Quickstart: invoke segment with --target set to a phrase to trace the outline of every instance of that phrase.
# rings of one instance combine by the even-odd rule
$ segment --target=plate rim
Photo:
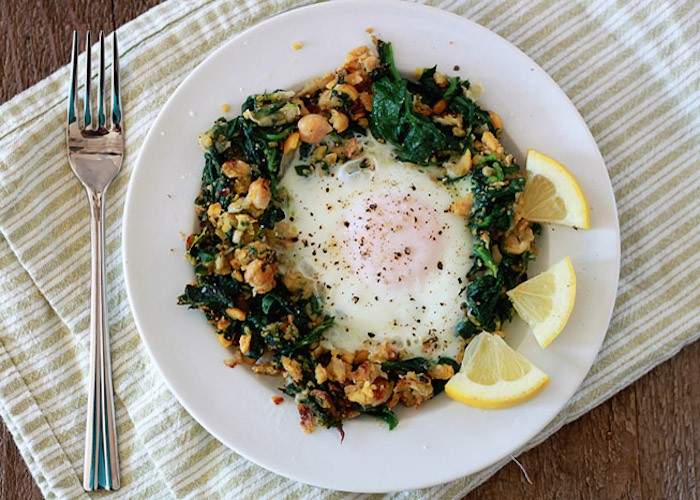
[[[261,20],[225,41],[213,50],[188,73],[162,106],[144,139],[130,175],[124,203],[121,237],[122,268],[128,302],[136,328],[151,361],[155,366],[162,380],[178,402],[207,432],[224,446],[253,463],[283,477],[316,487],[336,489],[333,485],[309,480],[280,469],[275,464],[253,457],[231,445],[208,425],[200,415],[176,389],[166,375],[146,335],[142,333],[142,324],[134,307],[132,281],[128,268],[129,225],[135,175],[143,166],[144,151],[156,134],[157,126],[164,117],[164,111],[177,97],[181,90],[203,66],[240,39],[267,24],[280,21],[289,15],[299,11],[332,9],[339,5],[356,4],[365,6],[373,4],[373,0],[336,0],[293,7]],[[470,25],[500,39],[540,72],[560,95],[568,108],[582,123],[600,161],[605,168],[607,193],[613,202],[613,213],[615,226],[614,257],[617,271],[614,277],[615,298],[607,305],[605,332],[594,345],[596,354],[586,370],[580,375],[573,390],[569,392],[559,410],[543,421],[532,431],[525,434],[511,450],[509,454],[522,450],[529,449],[528,444],[558,416],[581,386],[594,364],[609,330],[619,287],[621,256],[621,243],[618,207],[609,172],[597,143],[586,122],[568,96],[550,75],[528,55],[515,45],[497,33],[464,16],[432,6],[395,0],[383,0],[382,3],[412,11],[421,11],[434,15],[446,16]],[[419,489],[445,484],[486,469],[505,458],[507,454],[489,461],[476,470],[470,470],[435,480],[413,484],[401,489]],[[346,489],[340,490],[364,493],[382,493],[399,490],[380,489]]]

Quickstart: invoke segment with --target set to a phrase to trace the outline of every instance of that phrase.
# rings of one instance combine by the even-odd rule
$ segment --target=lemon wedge
[[[527,180],[524,191],[518,202],[518,209],[523,217],[528,221],[554,223],[585,229],[590,228],[590,212],[588,203],[577,181],[567,168],[553,159],[535,150],[529,150],[526,162]]]
[[[576,275],[570,258],[567,257],[551,267],[546,271],[522,283],[507,293],[517,313],[532,329],[534,336],[542,348],[547,347],[561,332],[567,323],[575,302],[576,290]]]
[[[548,376],[519,353],[508,346],[500,336],[483,332],[474,338],[466,348],[460,371],[451,378],[445,387],[445,392],[450,398],[477,408],[502,408],[514,405],[529,399],[539,392],[549,380]]]

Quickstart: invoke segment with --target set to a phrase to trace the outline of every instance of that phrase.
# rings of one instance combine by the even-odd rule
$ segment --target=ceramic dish
[[[587,127],[570,101],[541,68],[505,40],[466,19],[432,8],[399,2],[339,1],[294,10],[268,20],[230,40],[195,69],[165,105],[147,137],[131,179],[126,204],[123,241],[126,284],[136,324],[150,354],[173,393],[194,418],[225,445],[262,466],[290,478],[323,487],[349,491],[378,492],[430,486],[476,472],[514,452],[536,434],[563,408],[590,369],[606,332],[614,302],[619,271],[619,230],[613,193],[603,160]],[[583,232],[549,225],[538,242],[539,254],[530,271],[533,275],[568,255],[572,258],[578,278],[576,305],[565,332],[546,350],[540,348],[519,319],[507,327],[508,342],[549,375],[550,383],[539,396],[520,406],[502,410],[479,410],[455,403],[442,394],[419,410],[401,409],[399,426],[391,432],[380,422],[369,419],[347,421],[345,440],[341,443],[336,432],[318,432],[307,436],[299,430],[296,408],[289,402],[276,407],[271,401],[279,382],[223,365],[227,354],[202,316],[175,304],[184,284],[192,279],[192,268],[183,257],[182,235],[191,233],[196,222],[191,205],[199,189],[202,161],[197,138],[221,112],[221,104],[230,104],[234,114],[248,94],[278,88],[291,88],[336,66],[350,48],[370,43],[367,28],[394,44],[399,69],[407,73],[418,67],[437,65],[449,74],[457,73],[485,88],[479,103],[504,117],[508,150],[518,153],[521,165],[528,147],[543,151],[565,163],[577,177],[591,205],[591,229]],[[300,51],[291,49],[295,41],[304,45]]]

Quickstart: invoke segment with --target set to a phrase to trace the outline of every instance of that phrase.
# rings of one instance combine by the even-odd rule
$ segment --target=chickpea
[[[338,80],[337,76],[335,76],[325,85],[326,89],[331,90],[338,84]]]
[[[231,178],[247,177],[251,175],[251,170],[250,166],[247,162],[240,160],[231,160],[223,163],[222,166],[222,172],[226,177]]]
[[[332,357],[330,361],[326,367],[326,372],[329,379],[340,383],[344,383],[349,374],[352,369],[349,363],[343,362],[345,361],[336,357]]]
[[[286,356],[281,357],[281,363],[284,369],[294,381],[301,381],[303,377],[302,369],[301,364],[297,361],[293,359]]]
[[[363,349],[355,352],[353,363],[355,364],[359,364],[364,362],[367,361],[368,357],[369,357],[369,353],[367,350]]]
[[[260,210],[264,210],[268,205],[271,199],[271,192],[269,186],[269,181],[266,179],[258,178],[250,185],[246,199],[247,202],[254,207]]]
[[[532,242],[534,241],[534,234],[528,221],[521,219],[506,234],[503,245],[503,250],[508,253],[518,255],[530,250]]]
[[[325,90],[319,94],[317,105],[322,110],[328,110],[342,106],[342,101],[336,96],[332,94],[331,90]]]
[[[483,133],[481,138],[482,142],[486,147],[489,150],[495,153],[499,153],[503,152],[503,148],[498,140],[494,135],[494,134],[489,131]]]
[[[251,369],[255,374],[266,375],[278,375],[281,371],[271,363],[258,363],[251,365]]]
[[[248,189],[251,179],[251,169],[249,164],[241,160],[231,160],[222,164],[222,172],[226,177],[234,179],[234,189],[236,193],[241,194],[245,193]]]
[[[334,89],[337,93],[341,93],[347,95],[353,102],[358,98],[359,94],[355,87],[351,85],[347,84],[339,84],[334,87]]]
[[[283,149],[284,155],[294,150],[299,146],[300,136],[299,132],[294,132],[287,137],[284,142]]]
[[[433,75],[433,79],[436,84],[440,87],[445,87],[449,84],[447,77],[443,74],[439,72],[435,72]]]
[[[315,378],[317,383],[320,384],[324,383],[328,378],[327,373],[325,369],[322,365],[318,364],[315,368]]]
[[[349,74],[345,77],[345,81],[349,84],[354,86],[359,84],[363,81],[363,77],[360,71],[356,71]]]
[[[226,330],[230,325],[231,321],[226,318],[223,317],[218,320],[217,320],[215,325],[217,329],[217,330],[222,331]]]
[[[467,216],[472,208],[473,200],[472,195],[468,194],[466,197],[459,198],[452,203],[450,210],[457,215],[462,216]]]
[[[222,253],[218,253],[215,259],[215,270],[214,268],[216,274],[223,275],[230,274],[232,270],[229,262]]]
[[[443,99],[441,99],[438,101],[433,105],[432,112],[436,114],[440,114],[444,112],[445,111],[447,107],[447,102]]]
[[[466,131],[460,127],[453,127],[452,130],[452,134],[456,137],[462,137],[466,136]]]
[[[256,259],[246,266],[244,276],[245,281],[252,286],[255,293],[262,294],[269,292],[276,284],[275,276],[276,272],[276,267],[273,265],[259,259]]]
[[[217,202],[210,205],[209,206],[207,210],[207,214],[210,220],[214,222],[217,220],[222,211],[222,207],[220,203]]]
[[[232,319],[239,321],[244,321],[246,318],[246,313],[242,310],[238,308],[234,307],[231,307],[226,309],[226,314]]]
[[[472,159],[471,150],[467,149],[457,164],[457,168],[459,169],[461,176],[467,173],[471,170],[472,164]]]
[[[457,178],[461,177],[465,175],[471,170],[472,164],[472,159],[471,152],[468,148],[465,153],[460,158],[456,164],[450,168],[448,168],[448,176],[452,178]]]
[[[231,339],[226,339],[223,334],[219,334],[218,336],[217,334],[217,339],[222,346],[227,348],[231,346],[233,344],[233,340]]]
[[[219,218],[216,225],[217,229],[220,229],[222,233],[227,233],[235,226],[236,222],[236,218],[234,214],[229,212],[224,212]]]
[[[428,372],[429,376],[433,379],[440,380],[449,380],[454,374],[454,370],[452,366],[445,364],[438,364],[431,368]]]
[[[332,129],[326,118],[318,114],[308,114],[300,119],[298,122],[298,127],[301,140],[306,143],[315,144],[321,141]]]
[[[370,73],[376,69],[380,63],[378,56],[370,55],[362,59],[361,63],[363,68],[365,72]]]
[[[252,335],[250,333],[246,333],[246,334],[241,335],[239,339],[239,348],[242,353],[245,354],[249,352],[252,339]]]
[[[372,97],[368,92],[364,91],[359,94],[359,97],[360,101],[365,109],[365,110],[370,111],[372,110]]]
[[[199,142],[202,148],[202,149],[206,150],[213,146],[213,140],[210,134],[208,132],[199,136]]]
[[[493,125],[496,129],[501,130],[503,127],[503,123],[501,117],[497,113],[493,111],[489,111],[488,113],[490,118]]]
[[[354,353],[344,350],[334,350],[336,349],[332,350],[332,356],[343,360],[344,362],[349,364],[353,362],[354,358]]]
[[[345,131],[349,125],[349,121],[347,115],[334,109],[331,111],[331,115],[330,122],[334,129],[339,133]]]

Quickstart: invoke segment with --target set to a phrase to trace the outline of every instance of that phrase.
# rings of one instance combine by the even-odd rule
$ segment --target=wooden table
[[[578,420],[565,427],[543,444],[519,457],[533,484],[528,484],[519,468],[512,462],[467,497],[490,499],[519,498],[673,498],[694,499],[700,497],[700,343],[696,343]],[[0,102],[4,102],[68,62],[70,33],[73,29],[109,32],[156,4],[159,0],[3,0],[0,4],[0,31],[3,37],[0,53]],[[0,421],[0,499],[21,499],[40,498],[41,494],[28,471],[7,429]]]

